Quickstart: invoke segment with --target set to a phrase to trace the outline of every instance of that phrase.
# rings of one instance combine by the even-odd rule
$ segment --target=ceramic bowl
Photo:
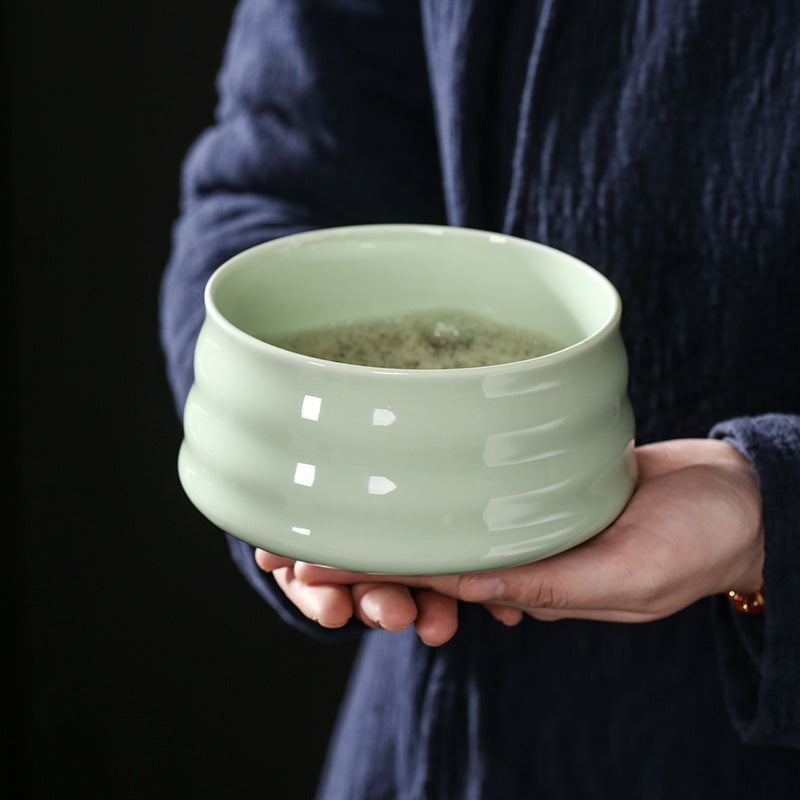
[[[184,410],[185,437],[179,455],[179,479],[192,502],[216,525],[251,544],[296,559],[373,573],[430,574],[483,570],[540,559],[579,544],[608,526],[627,503],[635,484],[633,413],[627,396],[627,359],[619,329],[621,305],[617,292],[601,274],[567,254],[517,238],[473,230],[433,226],[383,225],[325,229],[271,241],[235,256],[212,275],[205,289],[206,317],[196,345],[194,382]],[[386,369],[338,363],[285,351],[261,339],[324,325],[441,307],[473,310],[493,319],[542,331],[565,345],[558,352],[514,363],[454,369]]]

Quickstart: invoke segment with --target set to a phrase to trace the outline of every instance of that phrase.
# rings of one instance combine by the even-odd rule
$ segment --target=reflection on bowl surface
[[[545,557],[580,543],[609,525],[630,498],[635,481],[633,416],[627,396],[627,360],[619,331],[620,301],[615,289],[598,273],[565,253],[511,237],[471,230],[431,226],[385,225],[327,229],[276,240],[239,254],[217,270],[206,287],[206,317],[195,350],[195,379],[184,413],[185,438],[179,456],[179,475],[190,500],[211,520],[234,536],[276,553],[308,561],[376,573],[429,574],[489,569]],[[269,344],[309,330],[428,312],[449,308],[501,324],[536,330],[563,346],[547,355],[494,365],[448,369],[406,369],[353,365],[296,353]],[[450,321],[441,329],[452,338]]]

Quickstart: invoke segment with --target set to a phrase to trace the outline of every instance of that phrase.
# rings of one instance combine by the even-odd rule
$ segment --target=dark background
[[[12,476],[7,504],[14,516],[13,535],[3,537],[4,586],[9,595],[12,684],[4,686],[3,718],[10,729],[13,761],[3,783],[21,797],[126,798],[192,796],[310,798],[352,657],[352,647],[319,645],[280,623],[230,563],[222,534],[196,512],[180,490],[175,465],[181,430],[166,383],[157,334],[157,295],[178,203],[179,164],[193,139],[212,121],[216,77],[234,4],[231,0],[205,3],[142,0],[132,3],[14,1],[5,9],[4,174],[13,213],[5,218],[3,240],[12,276],[12,308],[4,316],[5,341],[11,341],[13,387],[3,433]]]

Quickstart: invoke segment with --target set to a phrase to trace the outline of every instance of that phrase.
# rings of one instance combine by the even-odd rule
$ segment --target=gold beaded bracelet
[[[753,593],[743,594],[732,590],[728,592],[728,596],[732,600],[734,608],[739,614],[760,615],[764,613],[765,605],[762,586]]]

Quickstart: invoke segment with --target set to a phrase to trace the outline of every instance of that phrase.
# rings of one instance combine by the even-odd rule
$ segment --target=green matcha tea
[[[359,365],[401,369],[441,369],[483,366],[513,362],[543,355],[560,350],[562,346],[543,334],[525,328],[499,323],[475,313],[461,310],[436,310],[411,313],[393,318],[383,318],[317,328],[282,337],[264,337],[265,341],[291,351],[322,359]]]

